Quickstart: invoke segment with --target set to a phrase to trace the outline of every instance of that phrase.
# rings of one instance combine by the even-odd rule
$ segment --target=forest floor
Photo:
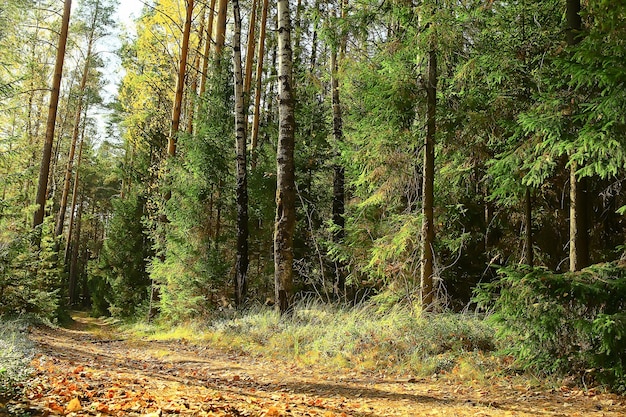
[[[71,328],[35,327],[29,333],[38,350],[32,364],[36,371],[32,381],[27,386],[23,400],[14,402],[10,407],[14,415],[162,416],[171,415],[278,417],[284,416],[522,416],[626,416],[626,397],[568,387],[550,389],[511,382],[519,380],[505,378],[480,383],[432,378],[420,379],[387,377],[379,374],[336,370],[330,372],[321,368],[246,355],[178,341],[157,342],[127,339],[102,320],[77,315]]]

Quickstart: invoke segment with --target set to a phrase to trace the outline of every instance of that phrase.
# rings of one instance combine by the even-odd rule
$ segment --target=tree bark
[[[204,5],[202,9],[200,27],[198,31],[198,46],[195,51],[195,55],[193,67],[193,77],[190,90],[191,92],[190,97],[188,97],[189,107],[188,114],[187,132],[189,135],[193,135],[194,125],[193,121],[196,107],[199,103],[197,97],[199,96],[198,91],[199,82],[201,77],[200,73],[201,51],[203,43],[205,40],[205,25],[206,5]]]
[[[436,118],[437,61],[436,50],[432,45],[429,53],[427,82],[426,86],[427,98],[427,128],[424,146],[424,154],[422,198],[422,218],[421,271],[421,292],[420,297],[423,311],[427,311],[432,307],[434,296],[433,276],[434,272],[434,241],[435,237],[434,224],[434,173]]]
[[[533,266],[534,262],[533,240],[532,225],[532,201],[531,190],[528,186],[525,191],[525,260],[527,265]]]
[[[268,0],[264,0],[260,26],[259,42],[257,58],[255,96],[255,100],[253,110],[253,117],[251,137],[251,170],[255,170],[257,163],[257,156],[258,138],[260,122],[260,109],[263,67],[266,32],[267,19],[269,2]]]
[[[332,218],[335,229],[333,236],[334,243],[338,244],[342,243],[345,235],[345,170],[343,165],[336,161],[333,167],[333,187]],[[342,40],[339,47],[333,46],[331,52],[331,78],[332,100],[333,124],[333,134],[336,146],[336,158],[339,158],[340,154],[339,148],[341,143],[343,143],[343,125],[338,76],[338,56],[337,49],[340,49],[343,55],[344,44]],[[343,262],[335,262],[335,279],[334,290],[336,299],[340,299],[345,292],[345,274]]]
[[[254,54],[256,42],[255,38],[256,34],[257,5],[258,1],[259,0],[252,0],[252,9],[250,18],[248,35],[245,68],[245,74],[243,87],[244,97],[247,103],[249,101],[252,78],[252,70],[254,59]]]
[[[584,178],[578,178],[576,173],[580,167],[576,161],[570,159],[570,236],[569,247],[570,271],[577,271],[589,265],[589,233],[587,223],[587,215],[586,211],[587,203],[586,182]],[[567,0],[566,7],[566,16],[567,22],[566,35],[566,39],[569,46],[574,46],[580,42],[581,38],[582,22],[580,14],[580,0]]]
[[[293,56],[291,42],[291,24],[288,0],[278,0],[278,7],[279,89],[279,131],[277,151],[277,175],[276,212],[274,236],[275,288],[276,305],[281,314],[288,313],[291,309],[293,293],[293,237],[295,226],[295,204],[296,200],[294,155],[295,127],[293,88]]]
[[[226,32],[226,21],[227,16],[228,0],[218,0],[218,12],[214,38],[215,40],[215,52],[218,59],[221,55],[225,44]]]
[[[73,188],[72,195],[72,199],[69,224],[68,235],[66,245],[64,258],[66,267],[69,264],[69,258],[74,229],[74,222],[75,212],[77,207],[78,201],[78,189],[80,177],[80,167],[82,159],[82,155],[84,144],[84,124],[83,126],[83,131],[81,135],[81,139],[76,167],[76,173]]]
[[[74,118],[74,123],[72,135],[72,140],[66,169],[62,194],[55,232],[55,236],[61,236],[63,231],[72,173],[76,146],[78,140],[80,129],[81,117],[83,110],[83,105],[86,87],[89,75],[90,64],[95,33],[96,22],[99,16],[99,2],[97,2],[95,8],[92,19],[84,65],[79,88],[78,102]]]
[[[206,90],[206,82],[208,74],[208,64],[210,59],[210,55],[211,45],[214,40],[213,33],[213,27],[215,12],[215,6],[216,0],[211,0],[209,8],[209,14],[204,55],[199,95],[201,97],[203,96]]]
[[[47,189],[50,169],[50,165],[54,136],[60,91],[60,87],[63,71],[65,53],[67,41],[71,9],[71,0],[65,0],[64,4],[64,8],[55,64],[53,82],[51,91],[49,108],[46,129],[46,133],[42,156],[42,160],[40,168],[36,202],[38,206],[34,216],[33,227],[36,228],[43,223],[47,196]],[[39,238],[36,243],[39,245]]]
[[[234,26],[233,47],[235,110],[236,161],[236,192],[237,214],[237,242],[235,276],[234,282],[235,286],[235,302],[238,307],[242,306],[247,290],[247,274],[249,261],[248,256],[248,205],[247,182],[247,168],[246,113],[244,83],[242,71],[241,42],[241,16],[239,4],[239,0],[233,0]]]
[[[168,140],[168,156],[174,156],[176,152],[177,137],[179,129],[182,107],[182,100],[184,89],[186,76],[187,62],[192,16],[194,4],[194,0],[187,0],[185,24],[184,23],[183,36],[176,88],[175,97],[172,115],[172,121],[170,134]]]
[[[81,200],[76,217],[76,231],[72,245],[69,273],[69,286],[68,290],[69,296],[69,305],[75,305],[76,303],[78,275],[77,267],[78,253],[80,244],[80,240],[83,208],[85,203]]]

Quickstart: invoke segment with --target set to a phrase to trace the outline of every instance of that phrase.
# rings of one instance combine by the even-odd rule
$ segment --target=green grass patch
[[[172,328],[156,325],[136,324],[126,330],[138,337],[150,340],[186,340],[192,343],[211,344],[225,349],[278,358],[295,360],[304,364],[316,364],[330,367],[403,374],[421,377],[447,374],[463,379],[483,379],[485,374],[492,373],[499,367],[492,353],[494,349],[493,328],[481,317],[470,314],[457,314],[449,313],[421,315],[414,314],[407,308],[395,307],[383,312],[376,304],[366,304],[351,308],[342,308],[330,305],[311,303],[297,305],[291,317],[281,317],[272,309],[260,307],[243,313],[237,312],[208,324],[189,323]]]

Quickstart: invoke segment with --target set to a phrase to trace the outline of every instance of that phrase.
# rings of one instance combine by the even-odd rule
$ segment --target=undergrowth
[[[220,347],[245,352],[249,354],[294,359],[304,364],[315,364],[330,367],[403,374],[421,377],[446,374],[463,379],[480,379],[498,368],[493,355],[485,354],[494,350],[493,330],[481,317],[470,314],[456,314],[448,313],[417,316],[407,308],[397,307],[382,312],[376,304],[364,304],[358,307],[347,308],[315,303],[304,303],[297,306],[291,316],[282,318],[271,308],[259,308],[220,319],[202,328],[195,324],[189,324],[162,331],[156,326],[136,325],[131,329],[135,334],[152,340],[181,339],[203,343],[209,342]]]
[[[28,339],[26,335],[27,328],[30,323],[28,319],[20,319],[6,320],[0,316],[0,400],[11,398],[19,394],[22,385],[28,378],[30,371],[29,363],[32,358],[34,352],[32,343]]]

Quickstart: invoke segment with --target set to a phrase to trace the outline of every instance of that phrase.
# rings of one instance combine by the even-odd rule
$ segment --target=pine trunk
[[[589,265],[589,234],[587,224],[587,215],[586,211],[587,203],[586,182],[584,178],[578,178],[577,173],[580,167],[576,161],[570,159],[570,239],[569,243],[570,247],[569,255],[570,261],[570,271],[577,271]],[[567,0],[566,7],[566,16],[567,22],[566,35],[566,39],[569,46],[573,46],[579,43],[581,39],[582,23],[580,13],[581,6],[579,0]]]
[[[433,47],[429,53],[427,84],[426,88],[427,94],[427,128],[424,146],[424,150],[422,211],[423,219],[421,252],[422,256],[421,265],[421,301],[423,310],[427,311],[432,307],[434,296],[433,276],[434,272],[434,240],[435,236],[434,225],[434,174],[436,115],[437,62],[436,52]]]
[[[36,228],[43,223],[44,216],[47,197],[47,191],[54,136],[60,91],[68,33],[71,8],[71,0],[65,0],[63,13],[61,30],[58,45],[48,114],[45,139],[42,156],[42,160],[40,168],[36,202],[38,206],[34,216],[33,227]]]
[[[77,106],[74,118],[74,123],[72,135],[72,140],[66,169],[62,194],[55,232],[55,236],[60,236],[63,231],[72,173],[76,146],[78,140],[80,129],[81,118],[83,111],[83,105],[86,87],[89,74],[90,64],[95,31],[96,20],[98,17],[98,3],[93,17],[91,31],[89,36],[87,49],[83,71],[79,88],[79,93]]]
[[[214,15],[215,15],[214,11],[216,0],[211,0],[209,8],[209,14],[207,31],[206,36],[206,41],[204,51],[203,63],[201,75],[201,79],[199,95],[201,97],[203,96],[206,90],[206,82],[208,74],[208,65],[210,58],[211,43],[214,42],[213,31]]]
[[[64,261],[65,259],[65,265],[69,265],[69,259],[71,244],[73,238],[74,228],[74,224],[75,212],[77,207],[78,201],[78,188],[80,180],[80,168],[84,143],[84,126],[82,131],[81,139],[76,167],[76,173],[73,188],[72,195],[72,199],[68,232],[67,241],[66,243]]]
[[[218,0],[218,12],[214,38],[215,40],[215,52],[218,60],[221,55],[225,44],[226,32],[226,25],[228,4],[228,0]]]
[[[251,137],[251,170],[256,170],[257,156],[258,138],[260,122],[260,109],[263,67],[265,43],[267,18],[269,2],[268,0],[264,0],[260,26],[259,42],[257,58],[256,75],[255,98],[253,109],[253,117]]]
[[[296,200],[294,155],[295,127],[293,87],[293,56],[291,42],[291,24],[288,0],[278,0],[278,7],[279,89],[279,131],[277,151],[277,175],[276,212],[274,238],[275,290],[276,304],[281,314],[289,313],[291,307],[293,292],[293,236],[295,227],[296,215],[295,204]]]
[[[186,76],[187,62],[189,47],[189,41],[191,29],[192,15],[194,4],[194,0],[187,0],[185,24],[184,23],[183,36],[176,88],[175,97],[172,115],[172,121],[170,135],[168,141],[168,155],[173,157],[176,153],[176,149],[177,137],[179,129],[182,109],[182,101]]]

